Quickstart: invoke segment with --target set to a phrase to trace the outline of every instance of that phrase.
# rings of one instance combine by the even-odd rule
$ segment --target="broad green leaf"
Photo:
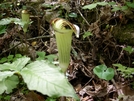
[[[17,76],[15,75],[10,76],[12,77],[8,77],[4,79],[1,81],[0,82],[0,94],[4,93],[5,91],[7,94],[11,93],[14,88],[16,88],[16,87],[19,82],[19,80]]]
[[[73,88],[66,78],[64,74],[64,73],[61,72],[61,69],[52,64],[50,64],[50,62],[43,60],[38,61],[40,60],[33,62],[29,64],[24,68],[22,69],[21,74],[23,78],[24,81],[27,85],[30,90],[35,90],[45,95],[46,95],[53,97],[57,97],[64,96],[72,97],[78,100],[78,98]]]
[[[12,63],[8,63],[0,64],[0,70],[14,70],[18,72],[27,64],[30,59],[31,58],[25,57],[23,57],[18,59]]]
[[[23,22],[21,19],[17,18],[5,18],[0,20],[0,25],[7,25],[11,23],[14,23],[20,25],[23,29],[27,23],[28,24],[27,22]],[[33,22],[28,23],[31,24]]]
[[[93,71],[99,78],[107,80],[111,80],[114,76],[114,72],[113,68],[107,68],[107,66],[103,64],[101,65],[99,65],[94,68]]]
[[[113,68],[107,68],[105,72],[103,73],[102,78],[106,79],[104,80],[109,80],[113,79],[114,75],[114,71]]]
[[[134,52],[134,48],[130,47],[132,46],[128,46],[122,49],[126,51],[130,54],[133,52]]]
[[[17,18],[5,18],[1,20],[0,21],[0,25],[7,25],[11,23],[20,24],[21,20]]]
[[[4,84],[5,84],[7,88],[6,92],[7,94],[11,93],[14,88],[16,88],[16,87],[19,82],[19,80],[17,76],[15,75],[12,76],[7,78],[4,82]]]
[[[98,5],[104,6],[110,3],[104,2],[97,2]]]
[[[87,9],[92,10],[90,9],[96,8],[97,4],[95,3],[87,5],[86,4],[83,8],[83,9]]]
[[[0,81],[1,81],[7,78],[8,77],[13,75],[15,73],[10,71],[5,71],[1,72],[0,70]]]
[[[0,34],[2,34],[6,33],[6,26],[2,25],[2,27],[0,24]]]
[[[0,94],[4,93],[7,88],[4,83],[4,81],[0,81]]]
[[[107,67],[104,65],[100,65],[96,66],[93,70],[93,71],[98,77],[102,78],[102,74],[104,70],[106,70]]]

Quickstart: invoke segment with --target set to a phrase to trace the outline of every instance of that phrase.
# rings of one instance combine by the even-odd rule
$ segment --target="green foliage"
[[[52,5],[47,3],[43,3],[41,6],[47,9],[52,9],[54,7]]]
[[[134,48],[130,47],[132,46],[128,46],[122,49],[126,51],[130,54],[134,52]]]
[[[71,14],[70,12],[68,16],[72,18],[77,18],[77,13],[73,12]]]
[[[113,79],[114,75],[114,69],[112,68],[107,68],[107,66],[103,64],[101,65],[99,65],[94,68],[93,71],[98,77],[105,80],[109,80]]]
[[[4,34],[6,31],[6,26],[2,25],[2,27],[0,24],[0,34]]]
[[[56,101],[56,98],[50,97],[49,97],[44,101]]]
[[[113,9],[110,11],[115,11],[113,12],[118,11],[121,10],[119,11],[124,11],[128,9],[128,7],[127,6],[123,6],[117,5],[119,6],[113,6]]]
[[[0,25],[7,25],[11,23],[19,24],[19,25],[23,26],[23,22],[22,24],[21,19],[15,18],[5,18],[0,20]]]
[[[39,57],[35,59],[37,60],[44,60],[45,58],[46,53],[44,52],[37,51],[36,53],[38,56]]]
[[[18,59],[19,58],[23,57],[22,56],[21,54],[15,54],[15,56],[13,55],[9,55],[8,57],[4,57],[0,59],[0,63],[11,62],[12,62]]]
[[[3,101],[9,101],[11,97],[10,95],[5,95],[7,96],[0,95],[0,101],[1,101],[5,100]]]
[[[26,10],[22,10],[21,15],[21,20],[24,25],[24,26],[22,27],[24,32],[25,34],[28,30],[28,27],[30,23],[30,15],[28,11]]]
[[[90,32],[85,32],[83,36],[83,40],[84,39],[87,37],[92,36],[92,33]]]
[[[22,21],[21,19],[17,18],[13,18],[9,17],[11,18],[5,18],[0,20],[0,25],[7,25],[11,23],[13,23],[17,25],[18,24],[19,25],[24,29],[27,27],[25,26],[31,23],[31,22]]]
[[[53,62],[54,59],[58,57],[57,56],[52,54],[48,55],[46,55],[46,52],[37,51],[36,54],[39,56],[35,59],[38,60],[42,60],[46,59],[51,62]]]
[[[131,8],[134,8],[134,1],[133,3],[131,2],[126,2],[126,5]]]
[[[118,67],[117,71],[119,71],[122,75],[123,77],[127,78],[128,77],[132,77],[132,76],[134,73],[134,68],[127,67],[122,65],[123,64],[114,64],[112,65]]]
[[[118,11],[120,11],[118,10],[123,11],[128,10],[130,8],[134,8],[134,3],[129,2],[125,2],[125,5],[123,6],[119,5],[114,2],[98,2],[94,3],[87,5],[84,6],[83,9],[89,9],[89,10],[93,9],[97,7],[97,5],[102,6],[106,6],[107,5],[112,6],[112,10],[110,11],[115,11],[113,12]]]
[[[4,93],[4,92],[8,94],[11,93],[14,88],[16,88],[16,87],[19,82],[18,76],[16,75],[22,76],[23,79],[25,83],[26,83],[29,90],[35,90],[45,95],[47,95],[51,97],[56,97],[65,96],[72,97],[77,100],[79,100],[79,99],[75,93],[74,89],[68,81],[64,74],[59,67],[57,67],[48,61],[44,60],[38,60],[29,63],[30,59],[30,58],[23,56],[23,57],[18,59],[15,61],[11,63],[8,63],[0,64],[0,94]]]
[[[94,3],[87,5],[84,6],[83,9],[89,9],[90,10],[96,8],[97,5],[104,6],[108,5],[110,3],[104,2],[96,2],[98,3]]]

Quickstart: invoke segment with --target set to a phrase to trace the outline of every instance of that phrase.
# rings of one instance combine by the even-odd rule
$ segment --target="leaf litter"
[[[126,41],[127,36],[121,36],[117,34],[123,33],[125,27],[130,28],[130,27],[134,28],[134,26],[126,26],[134,23],[133,18],[134,17],[133,12],[129,13],[128,11],[122,12],[120,11],[112,12],[110,6],[96,6],[96,9],[88,10],[84,10],[81,8],[83,5],[92,4],[93,1],[80,0],[72,1],[65,1],[61,2],[62,0],[58,2],[46,0],[44,3],[50,4],[50,8],[45,7],[41,6],[38,10],[38,5],[36,3],[32,6],[36,9],[35,10],[31,9],[31,18],[33,21],[29,27],[29,31],[28,31],[26,36],[28,40],[23,40],[25,37],[22,32],[22,30],[19,25],[10,24],[7,29],[7,33],[0,35],[0,56],[2,57],[12,53],[12,54],[19,53],[30,56],[34,61],[36,57],[36,51],[44,51],[48,54],[57,54],[55,39],[54,35],[52,35],[49,28],[49,24],[52,19],[58,17],[66,18],[68,20],[74,23],[78,24],[81,29],[80,37],[79,39],[73,38],[70,64],[67,72],[67,76],[69,81],[73,86],[77,94],[80,97],[81,101],[133,101],[134,97],[133,82],[134,78],[132,73],[132,77],[126,78],[122,76],[122,75],[113,64],[118,63],[128,67],[134,67],[134,64],[131,63],[134,62],[134,53],[129,54],[129,49],[128,52],[124,50],[124,47],[130,46],[131,46],[133,50],[134,42]],[[19,99],[23,99],[23,101],[44,101],[45,96],[41,94],[36,92],[30,91],[26,94],[20,94],[21,88],[13,93],[10,101],[16,101]],[[94,67],[99,65],[104,64],[109,67],[114,68],[115,72],[115,76],[112,80],[106,81],[97,77],[93,72]],[[92,33],[92,35],[88,36],[83,39],[83,33],[88,31]],[[74,12],[79,16],[74,18],[69,16],[70,12]],[[115,2],[118,4],[123,5],[126,4],[122,1]],[[20,51],[20,47],[24,49],[25,45],[28,48],[24,51]],[[37,16],[34,15],[35,11],[38,12],[43,12],[43,14],[37,14]],[[133,36],[134,30],[130,29],[129,31]],[[36,42],[36,44],[32,44],[32,42]],[[13,13],[14,17],[17,16]],[[90,25],[86,24],[87,21]],[[30,2],[29,5],[33,5]],[[35,39],[29,39],[33,37]],[[132,41],[133,37],[130,38]],[[18,45],[15,43],[20,43]],[[121,29],[121,32],[118,30]],[[7,11],[7,9],[4,10]]]

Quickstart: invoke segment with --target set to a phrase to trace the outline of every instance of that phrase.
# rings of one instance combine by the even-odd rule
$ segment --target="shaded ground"
[[[84,5],[93,3],[93,2],[81,0],[80,3],[76,0],[68,2],[62,2],[46,1],[47,6],[42,4],[45,2],[21,2],[21,5],[17,6],[16,4],[13,4],[14,7],[11,10],[10,7],[4,8],[1,7],[0,12],[5,13],[5,15],[1,18],[12,17],[20,17],[21,6],[26,5],[31,15],[31,19],[32,23],[29,27],[29,30],[26,35],[26,40],[23,32],[20,26],[13,24],[8,25],[7,33],[0,35],[0,57],[5,57],[10,54],[14,54],[18,53],[29,56],[34,60],[36,57],[36,51],[44,51],[48,54],[57,54],[55,39],[50,30],[49,27],[50,20],[57,17],[61,17],[66,19],[73,23],[78,25],[80,28],[80,37],[78,38],[73,37],[71,56],[71,61],[68,70],[68,77],[70,82],[73,86],[80,97],[81,101],[134,101],[133,78],[133,73],[131,78],[127,76],[127,78],[123,77],[121,73],[117,71],[117,67],[115,67],[111,64],[119,63],[125,66],[130,67],[134,67],[134,53],[130,54],[122,48],[129,46],[134,46],[134,19],[133,21],[134,15],[133,8],[129,9],[132,13],[125,13],[121,11],[112,12],[110,6],[98,6],[94,9],[90,10],[83,10],[82,8]],[[109,67],[115,68],[115,75],[113,80],[107,81],[98,78],[93,72],[94,67],[101,64],[104,64]],[[43,101],[41,95],[37,93],[33,92],[26,94],[26,96],[20,94],[19,91],[23,89],[24,88],[20,89],[11,96],[21,99],[27,98],[30,99],[26,101]],[[87,35],[85,39],[83,37],[87,31],[91,31],[92,35]],[[121,1],[116,4],[124,5],[124,1]],[[10,101],[19,101],[13,99]],[[76,13],[78,15],[75,17]],[[72,16],[69,14],[73,14]]]

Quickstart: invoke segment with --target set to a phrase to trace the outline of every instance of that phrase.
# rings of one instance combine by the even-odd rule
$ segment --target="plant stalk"
[[[68,30],[68,33],[63,33],[55,32],[56,39],[58,51],[59,59],[59,65],[64,73],[65,72],[66,72],[67,69],[69,64],[70,58],[71,45],[72,35],[73,31],[72,30]]]

